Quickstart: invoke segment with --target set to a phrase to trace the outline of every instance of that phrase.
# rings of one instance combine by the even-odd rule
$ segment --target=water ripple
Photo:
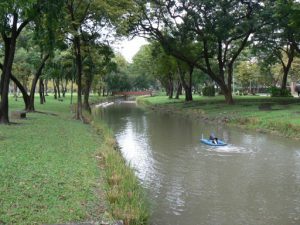
[[[237,146],[231,145],[226,145],[228,146],[211,147],[207,148],[206,150],[210,152],[225,153],[229,153],[246,154],[255,153],[258,151],[254,148],[249,148]]]

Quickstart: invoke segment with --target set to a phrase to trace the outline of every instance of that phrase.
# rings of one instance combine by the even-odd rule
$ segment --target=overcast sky
[[[138,37],[136,37],[131,40],[126,39],[126,40],[119,42],[118,42],[114,44],[114,48],[116,51],[121,53],[128,62],[132,62],[132,58],[139,50],[141,46],[147,44],[147,42],[144,38]]]

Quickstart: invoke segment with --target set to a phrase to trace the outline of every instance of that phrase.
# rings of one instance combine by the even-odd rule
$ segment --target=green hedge
[[[290,94],[290,90],[286,89],[283,90],[280,88],[274,86],[270,88],[269,91],[271,95],[271,97],[292,97],[291,92]]]

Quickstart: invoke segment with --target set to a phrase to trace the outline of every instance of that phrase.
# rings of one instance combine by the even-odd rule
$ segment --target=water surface
[[[116,104],[102,110],[100,114],[114,131],[124,157],[133,167],[142,184],[148,192],[152,207],[151,225],[264,225],[268,224],[279,225],[300,224],[300,142],[284,138],[258,133],[232,129],[172,115],[144,111],[132,104]],[[199,139],[203,133],[206,137],[213,130],[218,136],[230,144],[224,147],[211,147],[200,143]]]

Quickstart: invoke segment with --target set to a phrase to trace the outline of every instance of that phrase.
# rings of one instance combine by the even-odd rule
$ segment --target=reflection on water
[[[213,126],[179,117],[151,112],[144,112],[133,104],[116,105],[107,108],[101,112],[103,118],[115,132],[123,154],[126,159],[134,168],[143,185],[148,192],[151,200],[153,213],[151,219],[151,224],[156,225],[229,225],[242,224],[257,225],[270,224],[275,225],[300,224],[300,149],[299,142],[267,135],[252,133],[243,133],[239,130],[234,130],[218,126]],[[213,147],[201,144],[199,140],[202,134],[207,137],[212,130],[221,138],[230,144],[223,147]]]

